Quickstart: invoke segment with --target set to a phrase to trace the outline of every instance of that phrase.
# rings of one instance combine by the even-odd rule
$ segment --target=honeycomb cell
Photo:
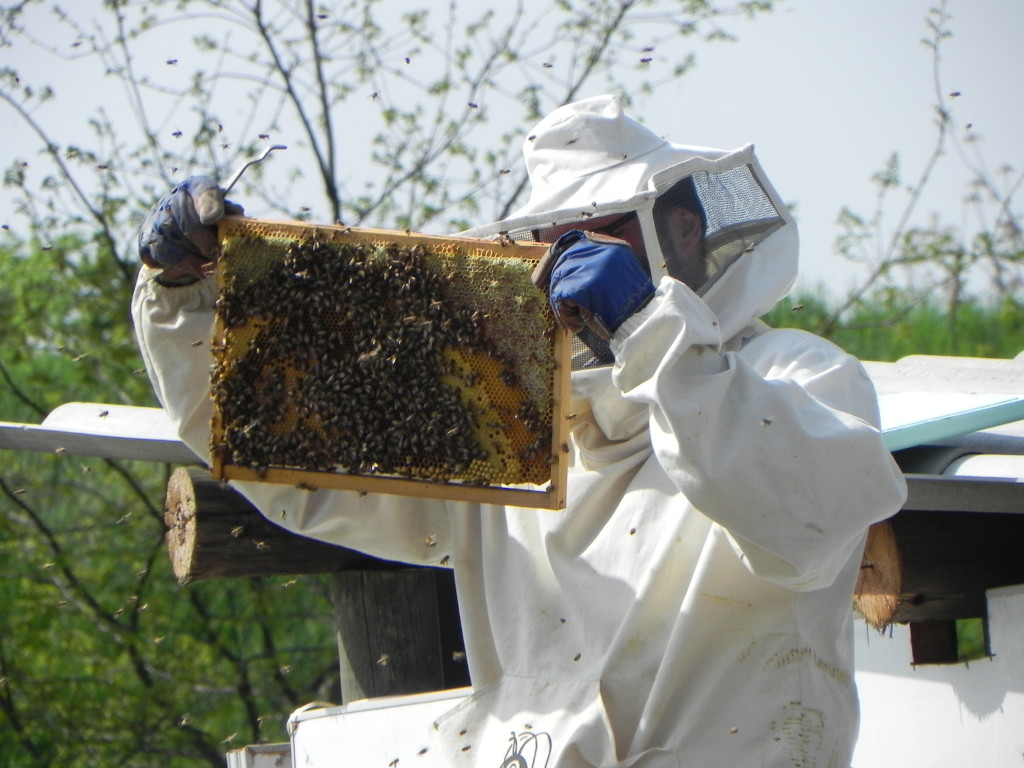
[[[477,487],[543,485],[551,482],[559,377],[568,371],[557,359],[554,324],[546,298],[529,278],[543,247],[252,219],[228,219],[222,226],[212,390],[215,412],[212,451],[224,468],[243,467],[262,475],[279,468],[319,473],[321,477],[358,475]]]

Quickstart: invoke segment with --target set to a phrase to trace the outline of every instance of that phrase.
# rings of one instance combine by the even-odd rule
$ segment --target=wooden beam
[[[902,574],[902,564],[891,521],[885,520],[870,527],[855,590],[854,602],[857,610],[869,625],[880,631],[893,623],[900,605]]]
[[[986,590],[1024,583],[1024,558],[1020,554],[1020,543],[1024,538],[1024,515],[1000,513],[918,511],[905,509],[890,520],[871,527],[854,598],[856,610],[873,626],[880,629],[893,623],[951,621],[956,619],[985,617],[986,613]]]
[[[196,467],[181,467],[174,471],[168,483],[165,504],[166,541],[175,576],[182,585],[204,579],[310,573],[329,573],[352,568],[369,569],[387,567],[391,564],[352,550],[297,535],[271,522],[237,492],[215,480],[207,470]]]

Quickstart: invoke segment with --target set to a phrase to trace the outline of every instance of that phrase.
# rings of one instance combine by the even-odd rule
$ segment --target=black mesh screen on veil
[[[722,172],[699,171],[677,182],[660,195],[654,205],[653,214],[660,248],[669,272],[699,293],[706,291],[743,252],[755,246],[784,224],[783,219],[747,164]],[[680,253],[679,217],[672,214],[675,209],[682,209],[698,216],[704,233],[695,252]]]

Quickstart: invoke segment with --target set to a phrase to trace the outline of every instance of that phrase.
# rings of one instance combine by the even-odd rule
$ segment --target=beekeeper
[[[868,525],[896,513],[905,497],[905,482],[879,436],[876,394],[860,363],[830,343],[803,331],[770,329],[758,319],[788,291],[797,273],[797,228],[749,147],[729,152],[673,144],[626,116],[615,97],[599,96],[561,107],[540,122],[523,145],[533,190],[526,206],[509,219],[464,234],[558,242],[538,275],[561,321],[577,332],[567,506],[562,512],[320,490],[312,494],[283,485],[235,483],[257,506],[294,531],[392,560],[454,567],[474,695],[436,723],[422,724],[433,740],[433,757],[454,766],[802,766],[849,766],[858,723],[852,652],[851,598]],[[137,334],[158,397],[195,453],[208,454],[210,346],[190,343],[210,336],[215,285],[203,265],[212,244],[203,230],[223,212],[215,182],[193,177],[163,200],[139,233],[144,264],[132,305]]]

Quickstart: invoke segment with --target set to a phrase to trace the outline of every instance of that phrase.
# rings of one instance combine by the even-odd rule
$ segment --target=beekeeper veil
[[[531,183],[530,201],[507,219],[462,234],[484,238],[502,233],[515,240],[550,242],[572,228],[601,231],[629,241],[656,284],[666,275],[686,283],[717,313],[725,340],[733,336],[782,298],[795,280],[797,265],[796,227],[789,213],[765,177],[750,145],[731,151],[673,144],[625,115],[617,98],[604,95],[565,105],[545,117],[524,141],[524,154]]]

